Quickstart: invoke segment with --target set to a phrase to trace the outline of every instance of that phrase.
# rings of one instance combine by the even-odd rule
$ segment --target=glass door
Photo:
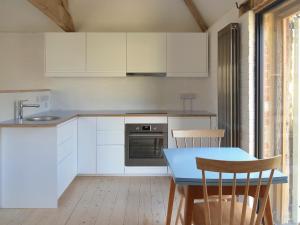
[[[285,1],[284,3],[274,7],[263,14],[261,22],[262,33],[260,40],[262,44],[261,49],[261,91],[261,113],[260,111],[261,131],[260,152],[262,157],[265,158],[281,154],[282,158],[281,169],[285,174],[289,175],[289,184],[275,186],[271,193],[271,197],[273,208],[273,214],[276,224],[297,224],[300,222],[299,199],[299,156],[298,151],[300,148],[300,137],[298,121],[300,111],[299,96],[299,68],[300,64],[299,49],[300,44],[299,40],[300,24],[300,1]]]
[[[153,133],[149,134],[142,133],[136,133],[138,134],[133,134],[129,135],[129,159],[159,159],[163,158],[164,139],[164,134],[162,133],[157,134]]]

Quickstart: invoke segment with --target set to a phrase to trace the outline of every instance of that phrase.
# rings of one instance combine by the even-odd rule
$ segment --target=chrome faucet
[[[25,104],[23,103],[29,100],[18,100],[16,103],[16,118],[20,120],[24,119],[23,118],[23,113],[25,106],[26,108],[29,107],[38,108],[41,106],[38,104]]]

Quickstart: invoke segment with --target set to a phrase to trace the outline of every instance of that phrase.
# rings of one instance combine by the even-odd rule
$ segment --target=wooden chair
[[[173,137],[175,138],[177,148],[184,148],[193,147],[191,148],[198,147],[220,147],[221,141],[224,136],[225,132],[225,130],[219,129],[208,129],[206,130],[172,130]]]
[[[224,137],[225,131],[220,129],[214,129],[216,130],[210,129],[207,130],[172,130],[173,137],[175,138],[177,148],[200,147],[220,147],[222,138]],[[179,206],[177,212],[176,220],[175,224],[177,225],[178,223],[180,219],[182,224],[183,223],[183,219],[181,215],[181,211],[183,206],[184,200],[184,191],[183,187],[178,187],[177,189],[180,195],[180,199]]]
[[[264,214],[275,169],[280,166],[281,156],[278,156],[273,158],[261,160],[249,161],[226,161],[212,160],[200,158],[196,158],[197,167],[202,174],[202,178],[204,202],[195,204],[193,212],[193,223],[196,225],[261,225]],[[217,201],[209,201],[208,188],[207,189],[206,172],[218,172],[218,187],[219,197]],[[228,173],[232,174],[233,180],[232,184],[230,184],[231,200],[229,201],[222,201],[222,192],[225,190],[222,183],[222,176],[224,173]],[[236,189],[240,187],[237,184],[237,178],[238,174],[244,174],[246,181],[243,188],[244,194],[242,202],[237,201],[236,194]],[[251,197],[254,197],[252,208],[248,206],[248,198],[250,195],[250,191],[252,191]],[[250,181],[251,173],[253,176],[253,172],[258,174],[257,182]],[[269,176],[267,180],[262,180],[262,173],[268,171],[269,171]],[[261,190],[265,190],[262,193]],[[258,201],[259,203],[259,209],[258,206]]]

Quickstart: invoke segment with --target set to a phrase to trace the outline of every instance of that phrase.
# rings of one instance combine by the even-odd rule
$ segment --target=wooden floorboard
[[[161,225],[165,224],[165,217],[166,213],[169,188],[169,177],[77,177],[59,200],[59,207],[56,209],[0,209],[0,225]],[[178,196],[175,199],[175,208],[178,201]]]

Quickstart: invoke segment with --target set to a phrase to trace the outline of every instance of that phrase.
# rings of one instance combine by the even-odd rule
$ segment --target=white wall
[[[17,32],[33,32],[54,31],[61,31],[61,29],[50,19],[46,16],[39,10],[32,5],[29,1],[25,0],[1,0],[0,15],[0,31],[4,32],[4,31],[8,32],[12,31]]]
[[[43,35],[30,33],[23,34],[19,33],[1,33],[0,38],[0,89],[51,88],[53,96],[53,107],[56,109],[160,109],[182,109],[182,104],[180,98],[180,93],[197,93],[197,98],[194,104],[194,109],[208,110],[216,113],[216,96],[212,94],[215,80],[213,77],[205,78],[193,78],[189,79],[175,78],[136,77],[128,78],[48,78],[44,77],[44,50]]]
[[[183,0],[90,0],[86,1],[82,0],[69,0],[70,12],[73,18],[75,26],[77,31],[135,31],[200,31],[198,26]],[[35,32],[60,31],[60,28],[39,10],[26,0],[1,0],[0,15],[0,31],[11,32]],[[224,1],[216,0],[193,0],[204,18],[206,23],[210,26],[233,6],[236,0],[228,0]]]
[[[20,100],[28,100],[28,103],[39,104],[40,104],[40,108],[24,108],[24,116],[28,116],[29,115],[46,111],[50,109],[51,105],[51,96],[50,91],[45,91],[41,92],[34,92],[12,93],[0,93],[0,103],[1,107],[0,112],[0,121],[2,121],[9,120],[14,118],[14,107],[15,101]]]
[[[43,49],[43,38],[42,34],[19,34],[21,33],[12,34],[4,33],[0,34],[0,89],[48,88],[52,89],[53,99],[53,107],[57,109],[152,109],[181,109],[182,105],[179,97],[180,93],[193,92],[197,93],[197,98],[194,109],[207,110],[217,113],[217,32],[229,23],[233,22],[237,22],[241,24],[242,33],[241,54],[241,67],[242,123],[242,147],[253,152],[254,134],[254,95],[248,91],[254,91],[254,16],[252,12],[246,14],[239,18],[237,8],[233,8],[229,12],[222,17],[213,25],[209,28],[210,42],[210,77],[197,79],[163,78],[91,78],[87,79],[75,78],[45,78],[43,75],[44,62]]]
[[[239,23],[241,27],[241,94],[241,147],[246,150],[252,153],[254,152],[254,83],[254,49],[255,45],[254,36],[255,27],[254,23],[255,21],[253,12],[249,12],[240,17],[239,17],[237,8],[234,8],[226,14],[221,18],[209,29],[210,45],[210,76],[214,78],[215,90],[217,86],[218,58],[218,31],[230,23]],[[216,99],[217,97],[217,93],[214,93]]]

